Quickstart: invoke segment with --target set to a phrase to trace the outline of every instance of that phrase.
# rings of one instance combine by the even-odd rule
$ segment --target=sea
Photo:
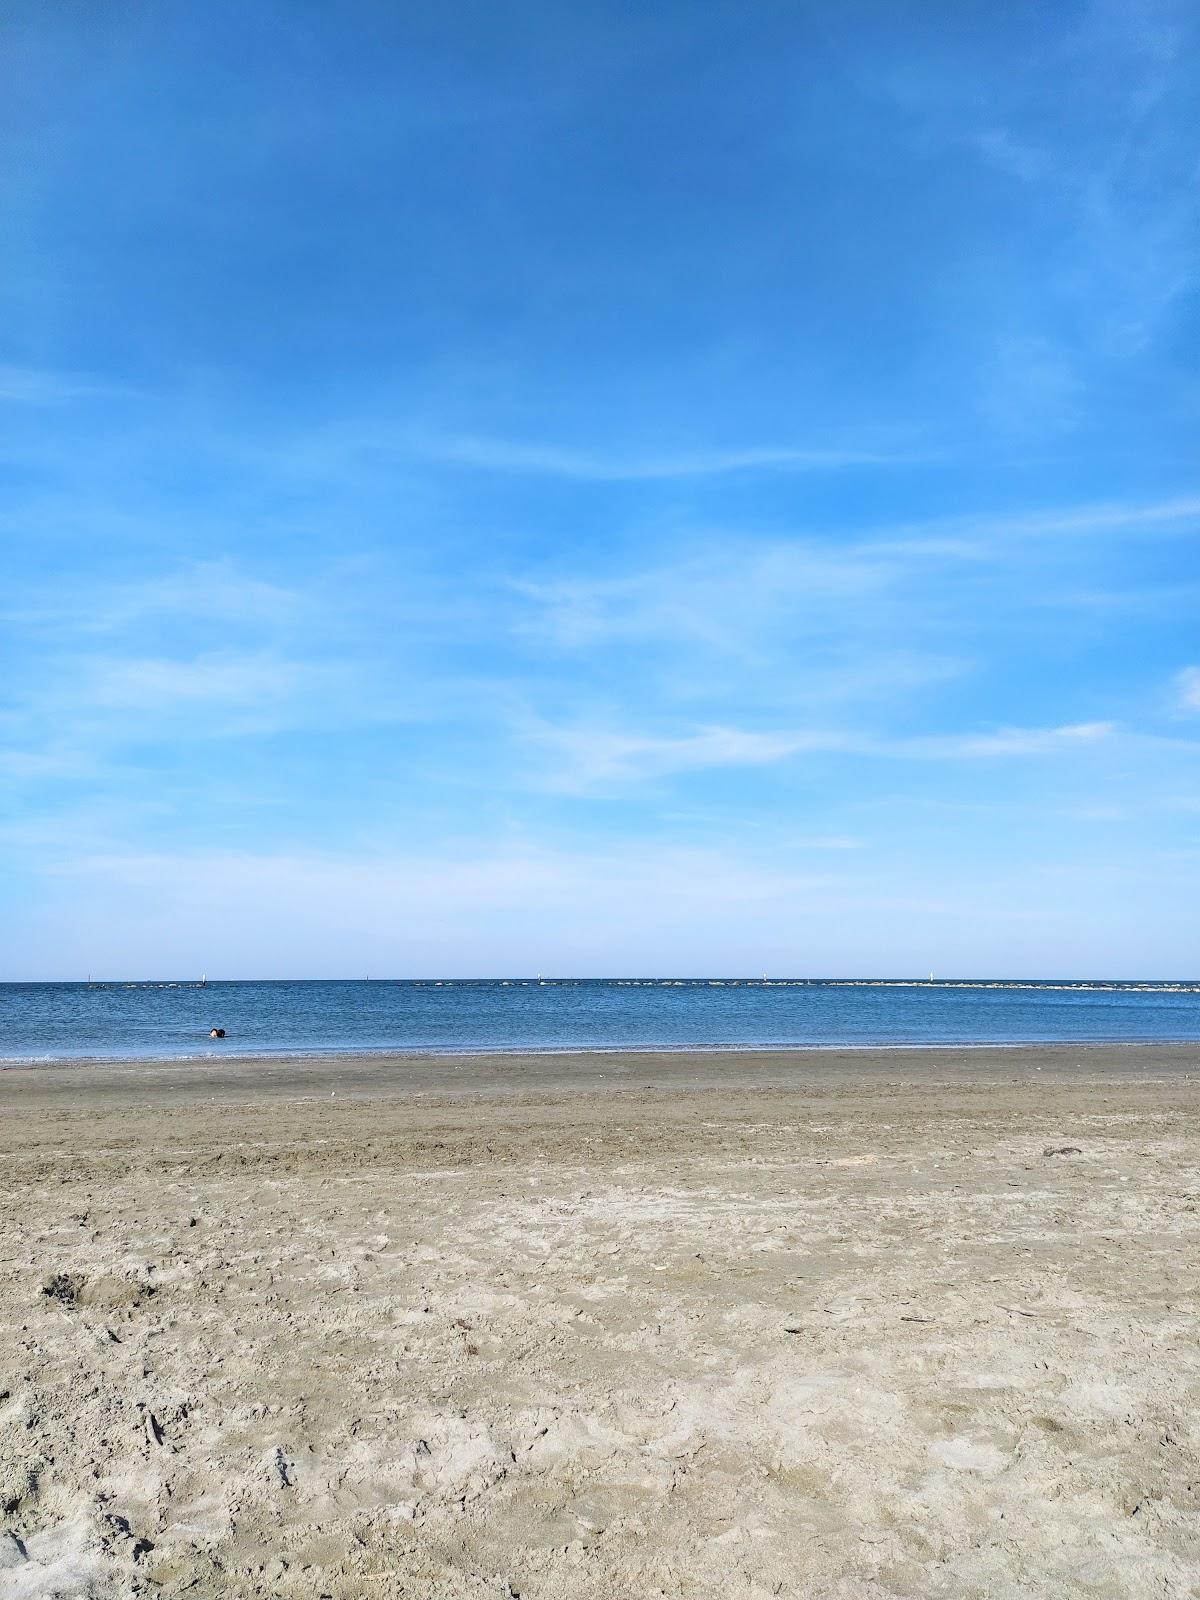
[[[1200,1041],[1200,981],[811,979],[779,977],[569,979],[516,977],[511,979],[276,981],[117,980],[100,982],[0,984],[0,1066],[62,1061],[385,1052],[500,1052],[662,1049],[760,1050],[805,1047],[1018,1045],[1024,1043],[1152,1043]],[[210,1039],[211,1028],[224,1028],[224,1039]]]

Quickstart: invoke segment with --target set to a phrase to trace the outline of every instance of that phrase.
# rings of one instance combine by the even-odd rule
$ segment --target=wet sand
[[[1192,1596],[1200,1594],[1200,1121],[1200,1046],[724,1055],[419,1058],[134,1063],[0,1071],[0,1596],[560,1597],[723,1596]]]

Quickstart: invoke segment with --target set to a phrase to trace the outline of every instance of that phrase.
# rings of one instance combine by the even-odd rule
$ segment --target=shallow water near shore
[[[1200,983],[1185,981],[791,979],[755,978],[277,981],[109,980],[79,984],[0,984],[0,1063],[117,1058],[165,1059],[213,1055],[363,1052],[634,1050],[1064,1043],[1149,1043],[1200,1040]],[[220,1044],[207,1036],[214,1025],[227,1030]]]

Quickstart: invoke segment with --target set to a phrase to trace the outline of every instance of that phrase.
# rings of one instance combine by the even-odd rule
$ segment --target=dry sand
[[[1179,1596],[1200,1594],[1200,1345],[1197,1340],[1200,1048],[311,1062],[144,1065],[0,1071],[0,1596],[565,1597],[575,1600],[652,1596]]]

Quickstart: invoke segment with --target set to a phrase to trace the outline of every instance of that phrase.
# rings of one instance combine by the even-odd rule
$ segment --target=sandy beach
[[[1200,1047],[947,1051],[126,1063],[0,1071],[0,1596],[146,1596],[617,1599],[647,1596],[1186,1596],[1200,1594],[1200,1120]]]

